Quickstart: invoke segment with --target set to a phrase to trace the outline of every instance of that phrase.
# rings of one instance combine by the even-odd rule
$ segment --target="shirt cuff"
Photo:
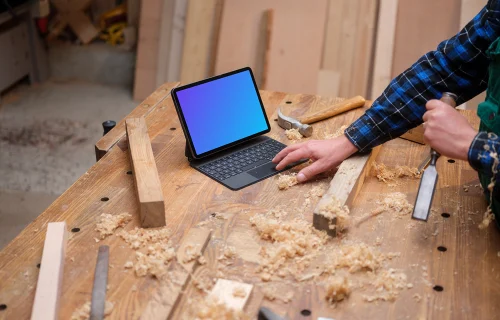
[[[344,134],[356,147],[361,152],[367,151],[376,146],[385,142],[389,139],[384,136],[386,135],[381,135],[374,122],[366,113],[354,122],[345,130]]]
[[[492,154],[497,152],[495,146],[498,142],[498,136],[492,133],[484,132],[479,132],[475,137],[472,142],[469,148],[468,155],[468,162],[472,168],[479,172],[487,173],[491,175],[492,171],[492,166],[494,162],[494,157],[496,156]]]

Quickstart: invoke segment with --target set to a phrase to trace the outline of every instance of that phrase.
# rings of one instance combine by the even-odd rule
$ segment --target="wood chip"
[[[277,183],[279,191],[280,190],[286,190],[295,185],[299,183],[298,182],[296,175],[298,174],[294,172],[293,173],[285,174],[279,174],[277,178],[278,179]]]
[[[335,228],[340,232],[349,227],[350,221],[350,214],[349,209],[346,205],[342,206],[340,202],[337,198],[333,197],[331,200],[320,208],[318,213],[324,216],[333,223],[330,226],[331,230]],[[333,224],[334,219],[336,219],[336,223]]]
[[[298,140],[302,139],[303,136],[302,135],[298,130],[299,129],[287,129],[289,130],[285,130],[285,134],[289,140]]]
[[[378,163],[374,162],[372,165],[372,170],[374,174],[378,179],[378,180],[389,184],[393,186],[397,185],[394,182],[398,179],[406,177],[413,179],[420,179],[421,175],[416,167],[412,168],[405,166],[388,167],[382,163]]]
[[[96,226],[95,230],[99,232],[101,239],[105,239],[107,236],[112,235],[117,228],[125,226],[132,218],[132,216],[126,212],[125,213],[114,215],[104,213],[100,215],[100,219]]]
[[[326,289],[326,294],[325,298],[330,304],[334,304],[343,300],[349,296],[351,292],[351,289],[347,277],[335,276],[329,279]]]
[[[243,311],[228,308],[226,304],[220,302],[215,298],[210,296],[203,299],[194,300],[190,301],[189,319],[202,320],[250,320],[251,318],[243,313]]]
[[[89,301],[88,301],[81,306],[72,313],[71,320],[88,320],[90,317],[91,302]],[[105,302],[105,307],[104,314],[105,318],[111,314],[115,305],[112,302],[108,301]]]

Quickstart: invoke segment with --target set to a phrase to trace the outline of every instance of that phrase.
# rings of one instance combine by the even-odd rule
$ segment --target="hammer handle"
[[[298,119],[302,124],[309,124],[325,119],[332,117],[339,114],[356,108],[361,107],[365,104],[365,99],[360,96],[355,96],[355,97],[348,99],[336,104],[332,105],[331,107],[309,115],[307,115]]]

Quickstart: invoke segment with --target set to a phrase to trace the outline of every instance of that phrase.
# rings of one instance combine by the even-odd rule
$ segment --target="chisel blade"
[[[107,284],[108,273],[109,253],[109,246],[104,245],[99,247],[97,261],[94,276],[94,281],[91,299],[90,320],[100,320],[104,319],[105,307]]]
[[[412,218],[423,221],[427,221],[428,219],[431,208],[433,198],[438,178],[438,174],[435,165],[431,164],[424,172],[421,179],[415,204],[414,209],[412,214]]]

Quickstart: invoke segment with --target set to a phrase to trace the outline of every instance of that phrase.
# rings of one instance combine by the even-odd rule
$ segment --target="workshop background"
[[[487,0],[313,0],[146,0],[41,0],[37,1],[0,0],[0,248],[2,248],[95,163],[94,144],[103,134],[102,122],[106,120],[120,120],[165,81],[191,82],[246,66],[252,67],[260,89],[345,97],[359,95],[373,99],[378,96],[393,77],[404,70],[421,55],[435,48],[440,41],[454,35],[486,4]],[[484,93],[461,107],[473,110],[484,97]]]

